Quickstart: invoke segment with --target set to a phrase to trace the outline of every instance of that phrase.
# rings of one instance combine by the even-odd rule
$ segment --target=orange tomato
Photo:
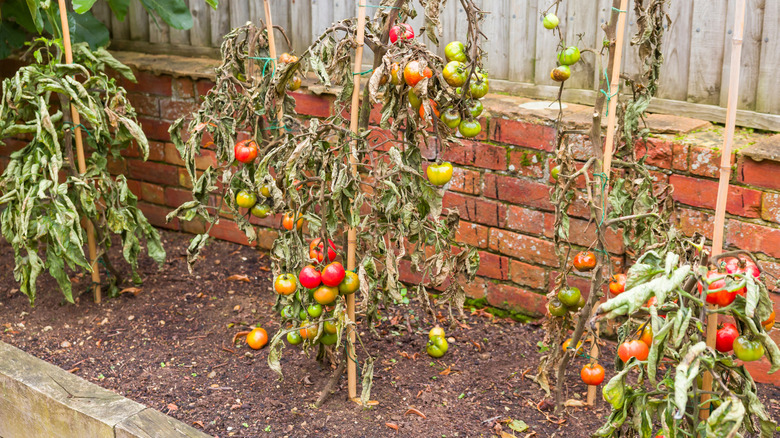
[[[317,337],[318,331],[318,327],[314,326],[313,327],[305,328],[300,329],[299,332],[302,337],[309,340],[313,340]],[[301,322],[300,327],[304,327],[311,324],[309,320],[305,320]]]
[[[770,331],[773,327],[775,323],[776,317],[776,312],[773,310],[767,320],[762,322],[762,325],[766,331]]]
[[[639,340],[646,344],[649,349],[652,345],[653,337],[653,333],[651,325],[648,323],[640,333],[640,338]]]
[[[293,229],[294,220],[292,211],[284,214],[282,224],[285,229],[289,231]],[[303,227],[304,219],[299,215],[296,225],[298,230],[299,230]]]
[[[268,335],[265,329],[258,327],[250,332],[247,336],[246,341],[250,348],[257,350],[260,349],[266,345],[268,341]]]
[[[313,295],[315,301],[322,305],[328,305],[332,303],[337,297],[339,292],[338,287],[334,287],[328,286],[323,285],[316,289]]]
[[[605,374],[605,370],[600,364],[595,363],[593,364],[586,364],[581,370],[581,380],[588,385],[594,386],[602,383],[604,379]]]
[[[418,83],[424,78],[428,78],[432,77],[432,70],[427,67],[421,68],[419,61],[410,61],[404,68],[404,79],[407,85],[414,87]]]
[[[392,85],[399,85],[401,81],[401,76],[400,71],[401,73],[400,65],[397,63],[393,63],[390,67],[390,81]]]
[[[437,107],[437,103],[432,99],[429,99],[431,110],[436,117],[439,117],[440,113]],[[423,105],[421,105],[419,110],[419,114],[421,118],[425,119],[425,110]]]
[[[278,276],[274,282],[274,288],[277,293],[281,295],[289,295],[295,292],[297,288],[297,281],[294,275],[290,273],[286,273]]]
[[[609,289],[612,294],[616,296],[625,291],[626,282],[626,278],[627,278],[625,274],[620,273],[614,275],[610,280],[609,285]]]

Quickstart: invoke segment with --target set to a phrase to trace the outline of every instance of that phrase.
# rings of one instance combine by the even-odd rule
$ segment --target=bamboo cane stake
[[[91,265],[94,299],[97,304],[101,302],[100,274],[97,263],[97,254],[94,228],[91,220],[86,220],[85,225],[88,242],[88,248]],[[82,136],[80,124],[80,116],[75,106],[71,104],[71,108],[72,119],[75,135],[77,161],[79,172],[82,174],[86,172],[86,167]],[[73,63],[73,56],[65,0],[58,0],[62,30],[63,38],[63,43],[66,61],[69,65]]]
[[[273,24],[269,0],[264,0],[264,11],[267,33],[269,48],[269,56],[274,64],[274,72],[277,66],[277,53],[275,45],[275,38]],[[278,126],[281,127],[284,123],[283,119],[284,111],[284,103],[283,100],[278,109],[277,120]]]
[[[728,195],[729,182],[731,174],[731,156],[736,120],[740,75],[740,67],[744,27],[746,0],[737,0],[735,11],[735,16],[730,69],[727,114],[720,168],[719,184],[715,214],[712,248],[712,257],[722,253],[724,236],[726,206]],[[706,344],[713,349],[716,343],[716,338],[718,317],[717,313],[710,313],[707,318]],[[710,400],[710,394],[702,393],[701,401],[700,419],[704,420],[709,417]],[[705,372],[702,381],[702,392],[712,391],[713,378],[710,372]],[[708,306],[712,309],[715,306]]]
[[[624,45],[628,0],[621,0],[620,10],[618,17],[616,29],[615,50],[615,55],[613,60],[612,75],[610,79],[610,89],[613,95],[608,97],[608,114],[606,139],[604,147],[604,157],[602,171],[608,180],[611,170],[611,164],[613,153],[613,146],[617,125],[616,121],[621,65]],[[597,386],[589,385],[587,392],[586,402],[590,407],[595,403],[597,392]],[[594,339],[590,354],[592,359],[597,360],[599,355],[598,346]],[[601,197],[606,197],[609,186],[607,183]],[[590,314],[595,314],[599,304],[596,303]],[[608,260],[609,256],[603,256]]]
[[[357,134],[358,130],[360,94],[360,74],[362,70],[362,62],[364,47],[364,38],[366,22],[366,7],[364,3],[359,5],[356,40],[357,44],[353,72],[355,82],[352,94],[350,128],[353,133]],[[355,400],[357,396],[357,380],[356,357],[354,347],[356,340],[355,329],[351,326],[348,330],[349,343],[347,345],[347,358],[348,390],[349,398]],[[354,270],[356,266],[356,252],[357,234],[355,228],[349,228],[348,233],[347,270]],[[355,322],[355,293],[346,296],[347,306],[347,315],[350,321]],[[350,156],[351,171],[357,175],[357,157],[353,152]]]

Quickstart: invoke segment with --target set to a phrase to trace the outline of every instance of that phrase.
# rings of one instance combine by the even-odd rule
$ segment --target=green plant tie
[[[616,12],[623,13],[627,12],[626,10],[622,10],[618,8],[614,7],[611,8],[611,9]]]
[[[262,75],[264,78],[266,69],[268,63],[272,63],[272,77],[275,73],[275,71],[276,59],[268,57],[257,57],[249,56],[248,59],[260,60],[264,60],[265,61],[263,65]]]
[[[70,125],[65,128],[65,129],[70,130],[74,130],[74,128],[79,128],[81,129],[87,133],[89,137],[93,137],[94,138],[92,134],[83,124],[79,124],[75,125],[71,122],[69,121],[64,121],[63,124],[66,125]]]
[[[366,7],[367,8],[386,9],[396,9],[400,10],[401,8],[393,6],[381,5],[358,4],[358,6]]]
[[[608,176],[604,173],[594,173],[594,176],[599,177],[602,182],[601,186],[602,210],[602,216],[599,224],[599,228],[602,226],[605,220],[606,212],[606,200],[605,193],[608,182]]]
[[[366,70],[361,72],[357,72],[353,73],[353,77],[355,75],[365,75],[371,73],[373,71],[373,67],[372,69]]]
[[[607,90],[602,89],[598,90],[606,96],[607,110],[605,114],[607,117],[609,114],[609,103],[613,97],[615,97],[618,93],[617,91],[613,94],[611,90],[611,83],[606,68],[604,68],[604,75],[606,82],[607,86]]]
[[[263,131],[271,130],[282,129],[287,130],[285,131],[290,132],[292,131],[288,126],[284,125],[281,126],[273,125],[269,127],[263,129]]]

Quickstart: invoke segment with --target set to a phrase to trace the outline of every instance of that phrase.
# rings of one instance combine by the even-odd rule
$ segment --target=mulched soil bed
[[[252,351],[241,341],[232,346],[233,334],[259,322],[272,335],[279,328],[273,313],[268,259],[250,248],[219,241],[210,244],[192,276],[188,273],[184,253],[191,235],[162,232],[169,257],[162,272],[148,258],[140,263],[145,282],[137,294],[127,293],[96,306],[85,293],[75,305],[64,305],[55,281],[42,275],[36,307],[31,308],[12,277],[13,259],[9,244],[0,241],[0,339],[95,383],[161,411],[215,436],[254,437],[258,436],[437,437],[495,436],[501,429],[512,434],[505,420],[523,420],[530,428],[516,436],[559,437],[587,437],[601,425],[609,411],[601,399],[594,409],[571,408],[562,419],[555,418],[539,387],[524,376],[536,373],[539,356],[537,342],[544,337],[539,326],[492,319],[480,310],[464,319],[467,328],[455,325],[447,333],[456,339],[443,359],[433,360],[423,352],[432,321],[418,305],[392,308],[378,330],[380,337],[361,333],[367,348],[376,358],[372,398],[380,403],[367,411],[345,398],[346,378],[341,379],[339,390],[318,410],[313,404],[333,371],[288,345],[281,364],[286,378],[280,382],[267,366],[267,349]],[[584,359],[579,359],[571,366],[568,398],[582,399],[586,388],[577,375]],[[780,412],[780,388],[759,384],[762,398],[772,413]],[[89,277],[74,278],[74,290],[85,290]],[[247,275],[250,282],[227,280],[232,275]],[[612,357],[602,361],[609,370]],[[426,417],[408,412],[411,407]]]

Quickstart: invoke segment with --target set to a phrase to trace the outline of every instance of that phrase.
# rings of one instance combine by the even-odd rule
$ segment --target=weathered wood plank
[[[766,0],[748,0],[746,6],[745,24],[740,65],[738,108],[751,110],[755,108],[755,103],[759,71],[763,22]],[[733,39],[735,6],[735,2],[728,2],[727,29],[724,40],[724,61],[722,67],[722,76],[720,92],[720,106],[726,107],[728,100],[728,87],[730,75],[730,67]],[[777,27],[780,23],[776,22],[772,27]],[[777,0],[771,0],[772,3],[777,3]]]
[[[778,98],[778,90],[780,90],[780,75],[777,70],[780,66],[780,1],[767,1],[764,13],[763,35],[761,41],[761,51],[758,81],[756,95],[756,111],[780,115],[780,98]]]
[[[484,32],[488,40],[484,46],[483,46],[487,53],[487,69],[491,78],[507,79],[509,75],[509,53],[511,48],[508,43],[509,28],[510,6],[508,0],[492,0],[483,3],[484,11],[488,12],[483,23]]]
[[[597,36],[601,31],[598,25],[598,9],[588,2],[572,2],[568,8],[568,20],[564,23],[566,35],[565,46],[576,46],[582,49],[596,47]],[[579,62],[571,66],[572,75],[565,85],[572,88],[593,89],[594,73],[597,63],[594,55],[587,53],[582,55]]]
[[[111,17],[113,14],[109,7],[107,3],[103,2],[98,2],[93,5],[91,10],[92,14],[110,30],[111,22]]]
[[[551,70],[556,67],[557,63],[556,55],[559,50],[559,39],[557,30],[549,30],[543,27],[542,22],[543,16],[552,2],[549,0],[537,0],[538,10],[536,32],[535,63],[535,78],[534,82],[541,85],[554,85],[555,83],[550,77]],[[563,25],[567,22],[567,7],[568,3],[565,2],[558,5],[558,10],[556,14]],[[555,12],[554,7],[551,12]]]
[[[178,44],[185,45],[190,43],[190,31],[172,28],[169,27],[169,36],[171,44]],[[199,2],[203,2],[200,0],[193,0],[195,1],[188,0],[184,0],[188,7],[192,3]]]
[[[694,103],[718,104],[720,97],[720,91],[722,71],[720,67],[723,63],[724,57],[723,37],[726,27],[727,0],[699,0],[694,2],[692,15],[695,19],[690,38],[691,49],[687,100]]]
[[[534,57],[527,54],[535,53],[536,37],[536,26],[539,22],[536,2],[529,2],[525,0],[510,0],[508,19],[509,23],[509,63],[508,80],[529,82],[534,80]]]
[[[116,438],[154,438],[158,437],[173,438],[209,438],[210,436],[190,426],[152,409],[146,409],[123,421],[116,426]]]
[[[131,2],[126,19],[129,20],[129,25],[130,39],[136,41],[149,41],[150,36],[149,29],[149,15],[140,2]]]
[[[230,30],[230,17],[229,13],[230,7],[230,2],[221,2],[217,10],[210,10],[209,14],[211,34],[210,38],[212,47],[220,48],[223,38]]]
[[[149,42],[159,44],[166,44],[170,43],[170,27],[160,18],[153,15],[148,15],[149,35]]]
[[[125,16],[123,21],[118,20],[112,13],[110,18],[111,22],[111,36],[112,40],[130,40],[129,21],[128,16]]]
[[[249,2],[245,1],[231,1],[229,14],[230,20],[230,28],[233,29],[245,25],[247,21],[250,21],[249,8]]]
[[[687,1],[673,1],[667,4],[667,10],[672,24],[665,29],[662,51],[665,60],[661,67],[658,97],[669,99],[683,100],[687,98],[690,53],[691,52],[690,39],[692,22],[693,2]]]
[[[290,37],[292,41],[293,49],[296,53],[301,53],[307,48],[312,40],[312,29],[311,24],[312,18],[312,3],[308,0],[291,0],[290,7],[291,24],[290,29]]]
[[[600,49],[600,47],[606,37],[603,28],[611,17],[612,0],[598,0],[597,21],[597,33],[596,42]],[[604,75],[604,69],[609,56],[606,52],[604,55],[594,59],[593,84],[592,89],[597,90],[600,88],[601,81]]]
[[[316,38],[320,35],[334,22],[333,13],[332,0],[311,0],[311,31],[312,39]]]
[[[190,30],[189,37],[189,41],[191,45],[199,47],[206,47],[211,45],[211,30],[209,9],[212,9],[203,1],[196,0],[190,2],[190,8],[193,18],[193,26]]]

